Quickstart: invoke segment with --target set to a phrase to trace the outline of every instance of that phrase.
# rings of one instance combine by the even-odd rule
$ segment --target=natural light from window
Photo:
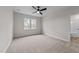
[[[24,30],[32,30],[36,29],[37,26],[36,19],[28,18],[24,18]]]

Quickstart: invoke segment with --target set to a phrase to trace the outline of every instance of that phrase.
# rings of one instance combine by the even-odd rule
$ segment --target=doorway
[[[71,38],[72,42],[78,43],[79,45],[79,14],[76,14],[71,16],[71,22],[70,20],[71,26]]]

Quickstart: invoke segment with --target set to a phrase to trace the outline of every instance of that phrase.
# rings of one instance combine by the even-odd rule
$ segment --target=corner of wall
[[[6,53],[8,49],[12,42],[12,40],[10,40],[8,44],[2,53]]]

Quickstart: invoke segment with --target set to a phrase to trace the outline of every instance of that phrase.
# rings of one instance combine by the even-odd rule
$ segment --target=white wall
[[[10,7],[0,7],[0,52],[5,52],[12,40],[12,33],[13,19],[12,8]]]
[[[40,17],[36,17],[24,14],[20,13],[14,12],[14,38],[22,37],[34,34],[38,34],[42,33],[42,22],[41,24],[42,21]],[[37,29],[30,31],[24,30],[24,19],[25,17],[29,17],[32,18],[37,19]]]
[[[65,16],[61,15],[61,12],[59,15],[53,14],[43,18],[43,30],[44,34],[49,35],[47,36],[53,37],[66,41],[70,41],[70,18],[69,17],[65,17],[68,15]],[[54,15],[54,16],[53,17],[53,15]]]
[[[74,14],[76,15],[72,15],[71,18],[71,36],[74,37],[79,37],[79,14]]]

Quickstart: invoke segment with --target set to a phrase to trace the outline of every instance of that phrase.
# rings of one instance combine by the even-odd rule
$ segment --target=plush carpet
[[[66,42],[58,39],[52,38],[48,36],[44,35],[37,35],[33,36],[25,37],[22,38],[14,39],[12,43],[9,48],[8,47],[7,53],[78,53],[79,51],[79,44],[78,44],[71,42]]]

